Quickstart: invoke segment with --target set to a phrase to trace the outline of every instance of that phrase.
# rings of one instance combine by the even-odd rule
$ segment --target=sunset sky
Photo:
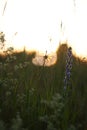
[[[58,48],[59,41],[62,41],[67,40],[68,42],[72,47],[74,51],[77,55],[87,56],[87,17],[87,0],[38,0],[7,0],[7,4],[3,15],[3,8],[4,10],[6,0],[0,0],[0,31],[2,31],[5,33],[8,46],[12,46],[16,48],[16,49],[20,49],[24,47],[25,45],[26,49],[34,50],[32,49],[37,50],[45,52],[47,49],[48,53],[50,53],[56,50],[57,46]],[[62,30],[60,26],[62,20]]]

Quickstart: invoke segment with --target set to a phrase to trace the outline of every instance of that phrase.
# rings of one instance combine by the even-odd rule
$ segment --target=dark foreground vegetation
[[[66,78],[66,66],[67,52],[68,48],[67,44],[63,44],[59,46],[57,53],[57,61],[54,65],[49,67],[43,66],[36,66],[32,63],[32,59],[35,55],[35,53],[27,54],[25,50],[23,52],[17,53],[5,53],[6,55],[4,56],[0,55],[0,130],[87,130],[87,61],[84,59],[80,59],[80,58],[73,55],[72,56],[72,65],[71,70],[69,70],[70,77],[68,78],[69,82],[70,83],[66,84],[66,88],[64,88],[64,78]]]

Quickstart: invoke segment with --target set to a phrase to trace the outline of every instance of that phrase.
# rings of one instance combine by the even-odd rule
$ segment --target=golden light
[[[87,32],[87,20],[86,16],[87,8],[87,1],[85,0],[76,0],[76,8],[74,5],[73,0],[8,0],[7,3],[4,13],[3,17],[2,15],[6,0],[1,0],[0,9],[0,20],[1,18],[0,25],[0,30],[4,32],[6,34],[7,46],[12,46],[16,49],[23,49],[25,46],[27,50],[35,50],[43,52],[45,54],[46,49],[48,53],[48,54],[53,53],[54,53],[57,48],[59,44],[59,41],[63,41],[67,40],[68,42],[72,47],[76,53],[78,55],[87,56],[87,44],[86,46],[87,40],[86,36]],[[61,26],[61,20],[62,22],[62,29]]]

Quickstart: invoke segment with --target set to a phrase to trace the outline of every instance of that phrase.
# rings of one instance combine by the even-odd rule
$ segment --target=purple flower
[[[72,49],[73,48],[69,47],[67,52],[66,63],[65,73],[64,82],[64,88],[66,91],[67,87],[68,86],[69,86],[70,79],[71,75],[72,63]]]

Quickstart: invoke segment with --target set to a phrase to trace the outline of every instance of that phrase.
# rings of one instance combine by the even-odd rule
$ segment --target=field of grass
[[[87,130],[87,75],[87,61],[84,60],[86,59],[80,59],[80,58],[73,55],[72,56],[72,69],[70,70],[70,74],[69,83],[70,84],[66,85],[66,90],[64,87],[64,79],[66,76],[66,64],[68,45],[66,44],[61,44],[58,49],[57,52],[57,61],[54,65],[49,67],[45,66],[36,66],[32,63],[32,59],[35,55],[35,53],[31,53],[27,54],[25,50],[23,52],[17,53],[6,53],[5,56],[0,55],[0,130]]]

